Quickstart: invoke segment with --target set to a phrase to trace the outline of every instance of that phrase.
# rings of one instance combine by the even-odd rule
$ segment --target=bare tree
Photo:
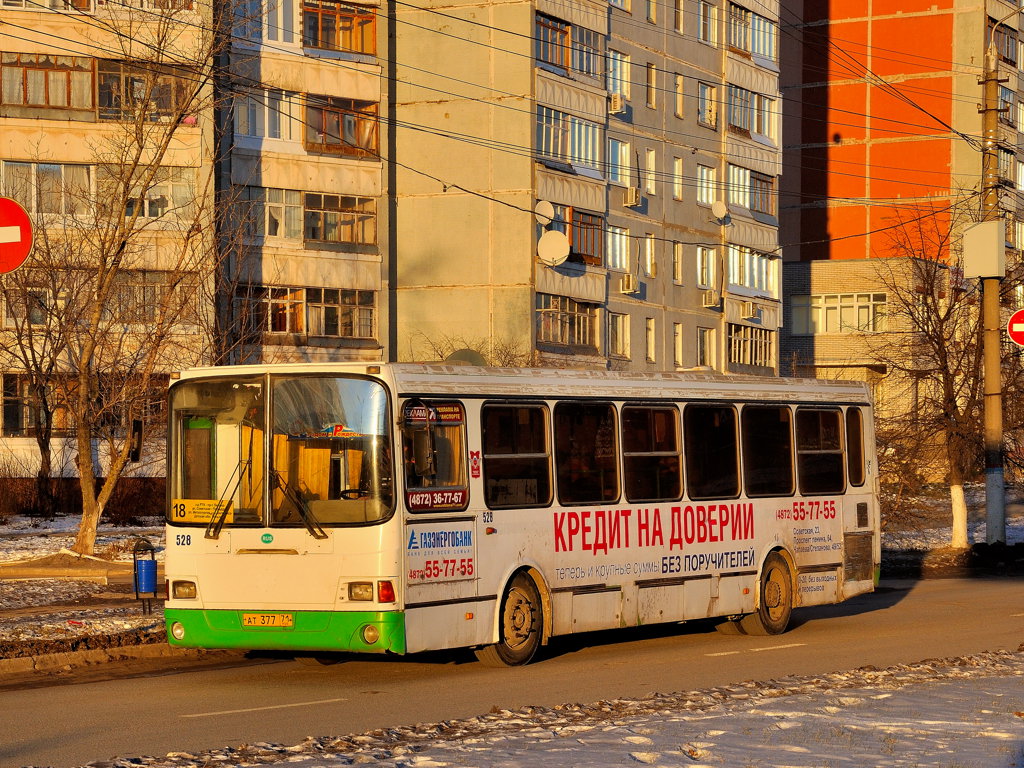
[[[980,294],[977,284],[963,280],[960,235],[972,218],[967,204],[960,204],[947,213],[897,215],[897,226],[890,231],[889,259],[878,259],[878,275],[887,292],[887,328],[873,348],[875,358],[886,367],[887,404],[879,412],[879,440],[882,453],[901,484],[936,471],[949,483],[952,512],[952,548],[968,547],[965,483],[979,477],[984,464],[982,425],[983,393]],[[1011,380],[1020,382],[1020,363],[1007,358],[1004,369]]]
[[[73,547],[80,554],[93,554],[98,522],[130,460],[132,424],[158,421],[168,372],[201,362],[213,326],[203,298],[211,296],[218,271],[213,222],[213,155],[214,65],[222,38],[214,33],[211,7],[194,6],[192,0],[164,0],[130,5],[110,4],[90,32],[97,59],[99,129],[88,134],[89,163],[55,163],[41,146],[37,161],[5,165],[5,192],[36,213],[36,240],[27,264],[2,280],[10,335],[4,362],[21,370],[32,401],[33,432],[40,450],[39,483],[49,479],[53,426],[60,423],[73,437],[84,512]]]

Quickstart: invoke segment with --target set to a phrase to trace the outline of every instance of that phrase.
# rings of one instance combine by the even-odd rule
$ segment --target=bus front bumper
[[[389,653],[404,654],[406,647],[404,612],[277,611],[217,610],[167,608],[165,614],[168,643],[173,646],[218,649],[276,650],[299,651],[345,651],[361,653]]]

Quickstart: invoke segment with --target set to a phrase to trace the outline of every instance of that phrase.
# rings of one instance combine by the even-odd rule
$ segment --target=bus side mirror
[[[435,475],[433,435],[429,428],[418,429],[412,430],[413,458],[416,475],[423,477],[431,477]]]
[[[129,453],[128,459],[131,463],[140,461],[141,457],[143,438],[143,422],[140,420],[133,420],[131,425]]]

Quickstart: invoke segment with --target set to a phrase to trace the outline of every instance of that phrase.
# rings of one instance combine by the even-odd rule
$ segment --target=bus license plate
[[[294,627],[294,615],[291,613],[242,613],[242,619],[243,627]]]

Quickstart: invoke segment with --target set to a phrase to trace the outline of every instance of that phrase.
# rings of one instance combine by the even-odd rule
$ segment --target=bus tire
[[[475,650],[476,658],[485,665],[496,667],[524,666],[533,658],[541,643],[543,623],[543,609],[540,594],[533,580],[521,572],[513,578],[504,592],[499,615],[499,639],[497,643]]]
[[[783,633],[787,627],[791,616],[793,604],[793,585],[791,571],[786,559],[777,552],[771,552],[766,559],[760,577],[758,606],[756,611],[743,617],[740,621],[741,628],[747,635],[775,635]]]

